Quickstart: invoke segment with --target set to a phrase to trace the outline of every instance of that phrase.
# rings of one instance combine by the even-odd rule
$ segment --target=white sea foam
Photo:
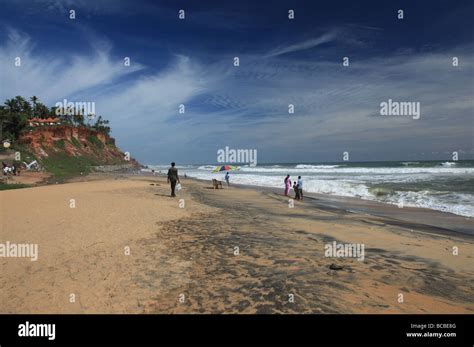
[[[268,167],[264,166],[250,167],[240,167],[240,171],[244,172],[263,173],[283,173],[287,174],[312,173],[324,173],[357,174],[394,174],[398,175],[403,174],[474,174],[474,168],[468,168],[440,167],[379,167],[375,168],[359,167],[329,167],[324,165],[320,167],[314,166],[310,168]],[[215,166],[200,166],[199,170],[211,170],[215,168]]]
[[[289,173],[293,182],[300,174],[304,180],[304,191],[311,193],[319,193],[360,198],[370,200],[375,200],[398,205],[401,201],[404,206],[420,207],[449,212],[463,216],[474,217],[474,194],[462,194],[454,192],[436,191],[436,185],[431,190],[415,191],[396,191],[390,188],[385,188],[386,184],[390,187],[408,184],[416,186],[418,182],[423,185],[429,182],[441,181],[448,182],[455,180],[468,180],[474,177],[474,167],[456,167],[456,163],[448,162],[429,167],[418,167],[416,162],[405,162],[403,167],[358,167],[339,165],[311,165],[307,164],[259,166],[255,167],[243,166],[237,171],[231,171],[231,183],[267,187],[284,188],[283,178]],[[181,175],[185,173],[190,177],[206,180],[217,179],[224,179],[224,172],[212,173],[215,165],[194,166],[178,167]],[[157,170],[167,170],[167,165],[159,166],[149,166]]]
[[[371,197],[372,195],[364,184],[358,184],[342,181],[319,180],[314,178],[306,178],[304,181],[304,190],[308,192],[331,194],[345,196]],[[268,187],[283,188],[284,187],[283,180],[285,178],[278,176],[267,176],[251,174],[237,174],[235,175],[231,175],[231,182],[236,184],[251,185]],[[188,175],[199,179],[210,180],[214,178],[222,178],[224,174],[222,173],[219,177],[219,174],[203,173],[192,172]],[[291,179],[296,181],[296,176]]]
[[[399,192],[387,197],[386,202],[398,205],[401,203],[405,206],[427,208],[469,217],[474,217],[474,196],[470,194],[440,193],[425,190],[416,192],[412,191],[404,192]]]
[[[199,166],[198,169],[199,170],[211,171],[215,169],[216,167],[217,166],[209,165],[201,165],[203,166]]]
[[[303,164],[299,164],[294,167],[297,169],[329,169],[339,167],[342,165],[313,165]]]
[[[447,167],[452,167],[457,165],[457,163],[455,162],[445,162],[440,164],[442,165],[440,166]]]

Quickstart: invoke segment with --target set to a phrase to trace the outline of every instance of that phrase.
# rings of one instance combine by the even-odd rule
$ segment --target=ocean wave
[[[339,167],[329,168],[325,166],[317,168],[314,166],[311,168],[286,168],[255,166],[257,167],[242,167],[240,168],[242,172],[255,173],[280,173],[284,175],[288,174],[293,175],[318,173],[325,174],[344,174],[348,175],[355,174],[392,175],[408,174],[412,175],[417,174],[474,174],[474,168],[448,167],[405,167],[375,168],[353,167]]]
[[[440,166],[445,167],[452,167],[457,165],[457,163],[455,162],[445,162],[440,164],[442,165]]]
[[[421,163],[419,162],[403,162],[401,163],[405,166],[414,165],[418,165]]]
[[[200,166],[199,165],[198,170],[202,170],[211,171],[215,169],[216,167],[217,166],[209,165],[202,165],[204,166]]]
[[[297,169],[329,169],[343,166],[341,165],[315,165],[303,164],[299,164],[294,167]]]
[[[398,205],[402,204],[406,206],[426,208],[452,213],[468,217],[474,217],[474,195],[440,191],[398,191],[385,187],[374,187],[370,188],[363,182],[354,180],[349,178],[345,179],[320,179],[312,177],[304,177],[304,190],[309,193],[316,193],[352,197],[356,197],[367,200],[373,200]],[[274,176],[252,173],[231,175],[231,183],[278,188],[284,189],[283,176]],[[191,171],[188,175],[199,179],[210,180],[220,174],[213,174],[209,172]]]
[[[361,183],[355,183],[338,180],[320,180],[312,178],[304,179],[304,190],[308,192],[329,194],[345,196],[362,197],[370,198],[374,196],[369,191],[367,186]],[[238,184],[259,186],[279,188],[284,188],[284,177],[276,176],[266,176],[254,174],[236,174],[231,176],[231,182]],[[216,174],[195,172],[190,172],[188,176],[200,179],[209,180],[216,178]]]
[[[350,182],[342,180],[325,180],[312,179],[304,181],[304,189],[308,192],[326,194],[343,196],[354,197],[369,199],[373,199],[374,195],[369,191],[369,188],[365,184],[361,183]]]
[[[382,201],[400,206],[405,206],[431,209],[468,217],[474,217],[474,196],[470,194],[466,194],[448,193],[425,190],[416,192],[412,191],[400,192],[398,191],[382,200]]]

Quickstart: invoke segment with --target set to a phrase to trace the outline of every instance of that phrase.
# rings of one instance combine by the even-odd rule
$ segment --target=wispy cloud
[[[38,52],[30,37],[26,34],[10,28],[8,32],[8,41],[0,47],[1,79],[5,86],[0,92],[0,98],[4,99],[15,95],[39,95],[44,102],[53,103],[64,97],[69,97],[86,91],[90,93],[92,89],[112,83],[127,75],[131,74],[144,68],[138,63],[130,67],[124,67],[123,60],[113,59],[107,49],[102,49],[97,45],[91,44],[91,50],[86,50],[87,54],[63,54],[58,56],[56,53]],[[21,60],[21,66],[15,66],[15,60],[18,56]]]
[[[266,57],[274,57],[285,54],[314,48],[321,45],[333,41],[336,37],[338,33],[334,30],[326,33],[320,36],[300,42],[286,46],[280,47],[273,50],[266,55]]]

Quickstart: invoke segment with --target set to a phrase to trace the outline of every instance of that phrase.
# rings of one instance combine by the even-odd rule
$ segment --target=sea
[[[304,191],[310,193],[318,193],[342,196],[355,197],[367,200],[374,200],[391,204],[432,209],[468,217],[474,217],[474,160],[467,161],[407,161],[373,162],[311,163],[279,163],[258,165],[254,167],[246,165],[239,166],[239,170],[230,171],[230,179],[231,183],[284,189],[284,178],[289,174],[292,181],[296,181],[298,176],[302,176],[304,183]],[[225,172],[212,173],[217,165],[185,165],[177,166],[180,176],[186,175],[193,178],[207,180],[214,178],[224,180]],[[148,165],[147,171],[155,170],[157,172],[166,173],[169,165]]]

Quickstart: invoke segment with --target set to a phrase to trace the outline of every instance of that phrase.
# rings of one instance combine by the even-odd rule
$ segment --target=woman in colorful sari
[[[284,195],[287,196],[288,196],[289,192],[291,188],[291,184],[290,175],[289,176],[288,174],[284,180],[285,188]]]

